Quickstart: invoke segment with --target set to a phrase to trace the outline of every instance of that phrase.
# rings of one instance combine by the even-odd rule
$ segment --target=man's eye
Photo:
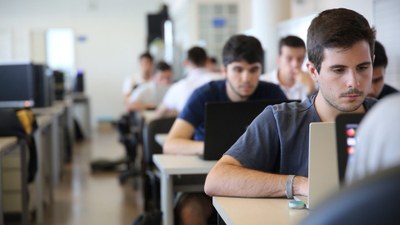
[[[356,69],[360,72],[367,70],[369,67],[367,66],[362,66],[360,67],[359,67]]]
[[[259,70],[259,68],[258,67],[250,69],[250,73],[257,73]]]
[[[333,72],[338,74],[342,74],[345,70],[341,68],[335,68],[337,69],[333,69]]]
[[[239,73],[243,70],[239,67],[236,67],[232,69],[236,72],[240,72]]]

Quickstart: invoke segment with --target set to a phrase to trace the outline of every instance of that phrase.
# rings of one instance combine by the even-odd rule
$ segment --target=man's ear
[[[313,80],[314,82],[318,82],[318,73],[316,68],[315,67],[314,63],[313,63],[309,61],[308,61],[306,65],[308,70],[308,72]]]

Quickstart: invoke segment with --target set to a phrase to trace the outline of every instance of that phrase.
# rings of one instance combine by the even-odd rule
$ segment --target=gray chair
[[[156,119],[150,122],[144,126],[143,133],[143,153],[142,170],[144,171],[143,176],[143,191],[145,200],[144,205],[145,211],[151,211],[155,209],[160,209],[160,187],[159,180],[155,166],[152,159],[153,154],[162,154],[162,147],[156,142],[155,137],[156,134],[164,133],[168,133],[175,120],[175,117],[171,117],[169,118],[164,118]]]
[[[304,225],[335,225],[339,224],[354,225],[379,224],[399,224],[400,218],[400,167],[396,167],[378,173],[344,189],[323,203],[299,224]]]

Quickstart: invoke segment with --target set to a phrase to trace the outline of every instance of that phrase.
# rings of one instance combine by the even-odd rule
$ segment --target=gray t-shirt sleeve
[[[280,145],[280,141],[276,122],[273,111],[271,106],[268,106],[261,114],[257,116],[247,129],[246,131],[225,154],[233,157],[241,163],[245,167],[266,172],[276,173],[279,172]]]

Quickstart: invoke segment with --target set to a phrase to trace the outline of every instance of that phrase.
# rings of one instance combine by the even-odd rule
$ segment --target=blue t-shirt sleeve
[[[178,117],[190,123],[196,128],[201,124],[204,122],[205,106],[206,101],[207,103],[207,99],[202,88],[199,88],[194,91],[188,100],[179,116]]]
[[[277,99],[288,100],[287,97],[280,87],[277,85],[274,86],[274,91],[272,92],[276,95],[275,98]]]
[[[272,107],[268,106],[262,113],[255,118],[246,131],[225,154],[230,155],[240,162],[242,166],[249,168],[266,172],[276,173],[279,172],[280,144],[280,140],[276,123],[273,112]]]

